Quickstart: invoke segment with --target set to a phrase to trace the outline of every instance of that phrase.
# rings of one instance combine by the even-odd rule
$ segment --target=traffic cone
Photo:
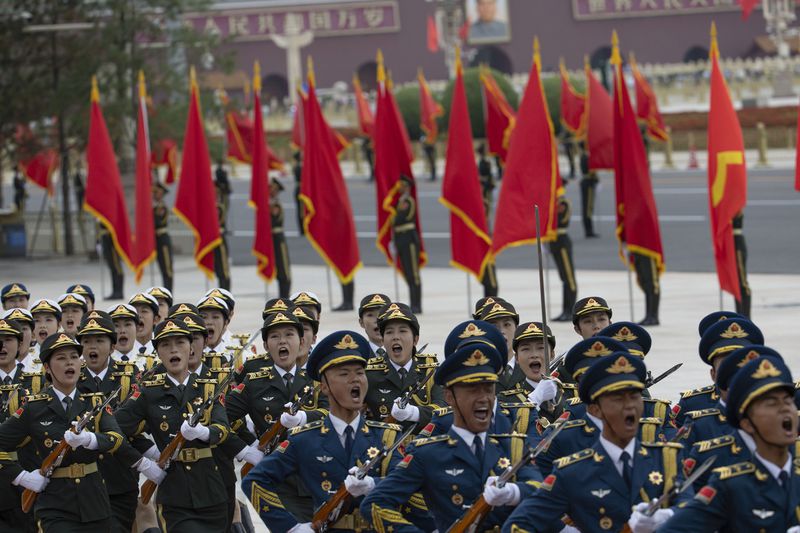
[[[688,169],[698,169],[699,165],[697,157],[696,150],[693,138],[690,138],[689,145],[689,160]]]

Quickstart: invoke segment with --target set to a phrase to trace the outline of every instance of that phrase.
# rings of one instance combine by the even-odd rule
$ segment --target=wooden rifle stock
[[[44,460],[39,470],[39,473],[44,476],[49,477],[48,472],[56,463],[61,458],[68,452],[69,446],[63,438]],[[22,509],[25,513],[29,512],[36,500],[38,493],[26,488],[22,495]]]
[[[266,431],[262,435],[259,439],[259,449],[264,450],[268,444],[274,440],[282,432],[286,429],[280,422],[280,420],[276,420],[274,424]],[[240,471],[242,478],[247,475],[254,465],[245,462]]]
[[[164,449],[161,453],[157,462],[158,466],[165,471],[172,457],[179,452],[185,442],[185,439],[180,431]],[[153,481],[148,479],[142,486],[141,491],[141,497],[142,503],[147,504],[149,503],[158,485]]]

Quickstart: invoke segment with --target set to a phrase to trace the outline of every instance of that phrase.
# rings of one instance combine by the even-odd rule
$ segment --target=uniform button
[[[75,479],[75,483],[78,484],[80,484],[81,480],[79,479]]]
[[[100,454],[99,457],[100,460],[103,460],[104,459],[104,455],[102,454]]]
[[[186,468],[186,470],[191,470],[191,466],[187,465]]]

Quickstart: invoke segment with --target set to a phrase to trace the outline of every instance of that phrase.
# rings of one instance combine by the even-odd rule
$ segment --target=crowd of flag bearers
[[[633,531],[800,532],[800,461],[798,457],[798,388],[783,357],[770,347],[756,324],[734,312],[712,312],[699,322],[698,356],[710,367],[711,385],[684,392],[676,404],[650,396],[649,387],[672,374],[651,375],[645,363],[652,341],[644,326],[612,320],[612,307],[600,296],[581,297],[571,311],[577,341],[557,340],[542,322],[522,321],[512,303],[500,297],[482,297],[476,304],[473,318],[454,326],[444,338],[442,354],[429,353],[420,343],[443,333],[426,331],[411,306],[378,293],[363,296],[353,326],[318,339],[323,303],[309,290],[265,302],[262,328],[250,334],[233,335],[235,296],[225,289],[212,289],[195,302],[176,302],[168,288],[152,287],[105,311],[96,308],[92,288],[76,283],[58,298],[33,300],[24,283],[3,286],[0,325],[0,528],[10,532],[244,532],[259,518],[273,532],[339,531]],[[251,506],[236,500],[239,485]]]

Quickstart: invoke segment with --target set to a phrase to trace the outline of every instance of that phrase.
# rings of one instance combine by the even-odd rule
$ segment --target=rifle
[[[497,479],[496,486],[501,488],[526,464],[530,463],[539,455],[545,451],[564,426],[565,423],[570,416],[570,412],[564,412],[554,423],[554,428],[549,435],[538,444],[534,450],[528,447],[528,451],[513,465],[507,468]],[[450,526],[446,533],[474,533],[480,524],[492,509],[481,494],[463,516]]]
[[[647,377],[645,381],[645,388],[649,388],[654,385],[661,381],[682,367],[683,363],[678,363],[661,374],[653,378],[650,371],[647,372]]]
[[[314,514],[312,520],[312,528],[316,531],[321,533],[326,531],[330,526],[338,520],[340,512],[347,502],[351,499],[351,495],[347,491],[343,481],[338,489],[331,498],[324,503]],[[355,477],[360,480],[364,478],[372,469],[377,464],[392,453],[398,447],[414,432],[414,426],[411,426],[400,436],[395,441],[391,446],[385,446],[380,452],[369,458],[367,462],[358,467]]]
[[[64,458],[70,449],[65,439],[62,439],[58,444],[43,461],[39,471],[42,476],[49,478],[57,467],[61,464]],[[115,390],[102,404],[99,404],[83,414],[71,430],[75,433],[79,433],[119,395],[121,387]],[[38,493],[26,488],[22,495],[22,508],[23,512],[29,512],[33,505],[37,497]]]
[[[19,391],[22,386],[21,384],[17,387],[9,392],[8,396],[0,408],[0,414],[6,412],[7,409],[13,397],[19,395]],[[2,346],[0,346],[0,349],[2,349]]]
[[[693,421],[688,421],[681,426],[673,437],[668,441],[670,442],[677,443],[689,433],[693,424]]]
[[[273,441],[286,429],[278,418],[270,428],[263,433],[259,439],[258,444],[259,450],[266,452],[268,449],[271,450]],[[305,390],[287,410],[288,414],[295,415],[300,409],[302,405],[313,395],[315,388],[306,386]],[[240,470],[242,480],[254,466],[249,463],[245,463]]]
[[[564,360],[567,352],[565,352],[560,355],[551,361],[548,368],[548,372],[552,375],[558,368]]]
[[[200,421],[205,412],[212,407],[217,398],[224,392],[233,377],[232,371],[216,385],[214,393],[207,398],[197,408],[188,419],[189,426],[195,427]],[[179,430],[175,436],[161,452],[157,463],[160,468],[166,471],[173,459],[177,456],[186,440]],[[141,499],[144,504],[148,504],[157,487],[156,483],[149,479],[141,486]]]
[[[428,382],[434,376],[434,370],[432,369],[428,371],[424,377],[420,377],[413,386],[408,389],[400,398],[398,403],[400,408],[402,409],[408,406],[412,399],[412,397],[422,391]],[[396,419],[390,414],[386,418],[383,422],[390,423],[397,423]]]

